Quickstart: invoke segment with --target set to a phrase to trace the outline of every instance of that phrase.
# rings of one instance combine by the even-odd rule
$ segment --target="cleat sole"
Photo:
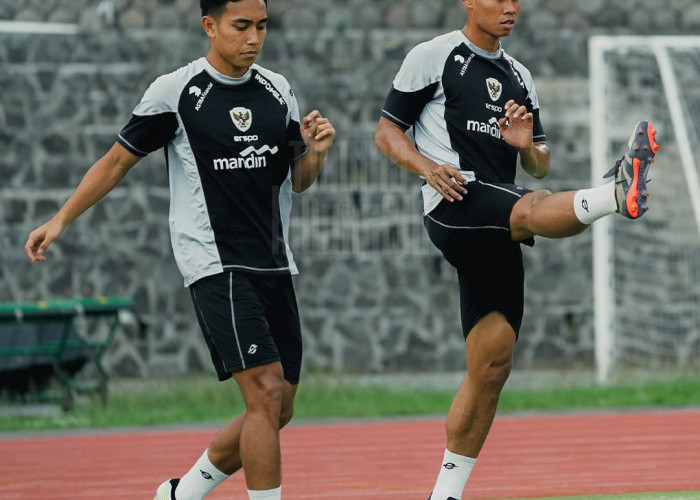
[[[605,174],[604,178],[614,177],[616,185],[615,190],[615,199],[618,213],[630,219],[637,219],[646,213],[649,209],[648,204],[649,193],[646,185],[652,180],[648,178],[650,166],[654,163],[655,155],[660,148],[655,139],[657,132],[649,121],[640,121],[635,126],[627,144],[628,148],[622,159],[617,161],[611,170]]]
[[[626,206],[627,212],[631,218],[637,218],[639,213],[639,207],[637,203],[639,195],[638,182],[639,184],[640,162],[636,157],[633,161],[633,167],[634,177],[626,196]]]
[[[648,123],[648,127],[647,131],[649,138],[649,142],[652,149],[653,154],[655,155],[658,151],[660,147],[656,142],[655,138],[657,134],[657,132],[653,127],[652,123]]]
[[[656,152],[660,149],[654,138],[657,133],[652,124],[646,121],[642,121],[637,124],[628,144],[629,150],[628,155],[632,156],[632,180],[625,198],[625,207],[628,217],[632,219],[637,219],[646,213],[648,209],[648,198],[649,194],[646,186],[649,167],[653,163]]]

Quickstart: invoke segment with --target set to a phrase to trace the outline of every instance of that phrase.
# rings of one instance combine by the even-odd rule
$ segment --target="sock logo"
[[[451,462],[446,462],[448,463],[444,463],[443,466],[444,468],[450,470],[454,469],[458,467],[457,465]]]
[[[590,213],[589,208],[588,202],[585,198],[583,199],[582,200],[582,208],[588,213]]]
[[[201,470],[200,471],[200,472],[203,478],[207,480],[213,480],[213,477],[208,472]]]

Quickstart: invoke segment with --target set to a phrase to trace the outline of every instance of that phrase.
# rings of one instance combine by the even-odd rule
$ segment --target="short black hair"
[[[223,7],[229,2],[237,2],[241,0],[200,0],[200,5],[202,16],[211,15],[217,15],[223,11]],[[267,0],[263,0],[266,6],[267,4]]]

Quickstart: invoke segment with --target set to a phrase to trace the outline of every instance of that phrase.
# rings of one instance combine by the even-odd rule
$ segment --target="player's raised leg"
[[[547,191],[538,191],[524,195],[515,205],[511,214],[511,235],[514,241],[520,241],[536,235],[553,238],[572,236],[583,231],[597,219],[616,212],[627,218],[636,219],[642,216],[648,209],[648,191],[646,186],[649,169],[659,148],[655,139],[657,132],[648,121],[641,121],[635,125],[630,137],[626,153],[604,177],[615,177],[613,181],[598,187],[576,191],[569,191],[552,194]]]

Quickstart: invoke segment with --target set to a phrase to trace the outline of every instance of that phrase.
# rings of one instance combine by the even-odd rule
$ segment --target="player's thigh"
[[[279,361],[279,355],[265,313],[265,303],[259,292],[256,282],[256,275],[236,272],[226,272],[203,278],[194,283],[190,288],[201,329],[211,353],[213,362],[220,380],[230,378],[233,373]]]
[[[510,216],[509,222],[511,230],[512,240],[518,241],[530,238],[536,234],[531,226],[532,214],[537,204],[552,193],[544,189],[537,191],[528,193],[518,200],[513,207]]]
[[[494,184],[477,181],[469,184],[467,194],[462,201],[449,202],[443,201],[432,211],[424,217],[424,222],[430,239],[452,265],[459,268],[473,250],[477,251],[483,246],[479,243],[484,237],[497,240],[512,241],[510,223],[511,213],[517,202],[531,191],[513,184]],[[535,242],[528,240],[523,243],[530,245]]]
[[[278,350],[284,373],[285,380],[292,384],[298,384],[300,377],[303,349],[300,320],[296,298],[291,275],[282,275],[273,277],[274,294],[271,294],[272,300],[267,306],[267,317],[270,327],[270,331]]]
[[[499,233],[482,235],[479,241],[471,242],[475,250],[465,252],[471,258],[462,260],[457,270],[460,290],[460,308],[463,333],[465,339],[483,318],[494,312],[500,313],[518,337],[524,309],[524,272],[520,245]]]

